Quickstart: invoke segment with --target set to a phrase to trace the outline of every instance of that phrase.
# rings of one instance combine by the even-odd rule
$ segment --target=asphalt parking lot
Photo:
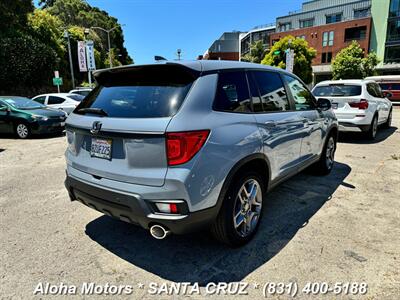
[[[200,233],[184,236],[171,236],[161,241],[155,240],[143,229],[109,218],[76,202],[70,202],[63,184],[65,173],[64,151],[66,146],[65,137],[52,137],[17,140],[12,137],[0,138],[0,298],[32,298],[34,289],[39,282],[75,284],[86,282],[134,285],[134,289],[130,299],[161,299],[148,293],[149,282],[198,282],[203,285],[209,282],[229,282],[244,281],[250,283],[249,297],[262,298],[262,290],[251,286],[255,283],[262,285],[266,282],[296,282],[300,287],[307,282],[367,282],[368,292],[363,299],[396,299],[400,292],[400,109],[395,109],[392,129],[380,130],[376,141],[370,142],[357,135],[349,134],[341,136],[337,151],[334,171],[327,177],[316,177],[303,172],[270,193],[259,232],[251,243],[240,249],[230,249],[214,241],[208,234]],[[341,295],[343,299],[362,297]],[[307,297],[299,293],[297,299]],[[161,296],[167,300],[171,296]]]

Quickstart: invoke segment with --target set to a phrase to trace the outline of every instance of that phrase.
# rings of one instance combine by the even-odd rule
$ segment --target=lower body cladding
[[[69,193],[71,201],[78,201],[109,216],[119,219],[126,222],[141,226],[145,229],[149,229],[152,236],[159,239],[166,237],[171,232],[177,234],[184,234],[206,228],[214,221],[218,213],[218,206],[194,212],[189,212],[188,206],[185,200],[178,200],[174,202],[175,208],[178,214],[167,214],[157,212],[157,207],[156,203],[162,203],[166,200],[149,200],[143,199],[138,195],[114,191],[90,184],[84,182],[67,175],[65,185]]]

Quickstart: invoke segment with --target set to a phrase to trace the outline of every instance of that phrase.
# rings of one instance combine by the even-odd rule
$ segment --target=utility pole
[[[64,32],[64,38],[68,39],[67,40],[68,49],[69,57],[70,70],[72,82],[72,86],[74,90],[75,88],[75,82],[74,73],[72,57],[71,51],[70,38],[68,30],[66,29]]]
[[[93,29],[97,29],[103,31],[103,32],[107,33],[108,47],[109,60],[110,68],[114,67],[113,66],[112,62],[111,47],[110,33],[120,27],[119,25],[116,26],[108,30],[101,27],[96,27],[98,26],[92,27],[90,28]],[[120,25],[123,26],[125,26],[125,24]]]

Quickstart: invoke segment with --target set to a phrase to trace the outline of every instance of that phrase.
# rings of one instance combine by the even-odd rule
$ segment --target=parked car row
[[[27,98],[8,96],[0,96],[0,133],[15,133],[19,138],[24,139],[28,137],[32,134],[38,134],[59,133],[63,132],[65,125],[65,121],[67,117],[66,113],[62,111],[53,109]]]
[[[24,139],[28,137],[32,134],[37,134],[60,133],[65,130],[65,121],[67,117],[79,104],[92,89],[88,88],[82,88],[73,90],[68,93],[52,93],[39,95],[30,99],[24,97],[12,96],[0,96],[0,134],[5,133],[13,133],[18,137]]]

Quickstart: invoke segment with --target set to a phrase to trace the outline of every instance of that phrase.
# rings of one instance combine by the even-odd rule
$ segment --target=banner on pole
[[[78,41],[78,60],[79,68],[80,72],[87,72],[86,55],[86,51],[85,42],[83,41]]]
[[[87,66],[89,71],[97,70],[96,69],[95,63],[94,48],[94,42],[90,40],[88,41],[86,41],[86,50]]]
[[[286,50],[286,71],[293,73],[294,64],[294,60],[295,54],[293,49],[290,49]]]

